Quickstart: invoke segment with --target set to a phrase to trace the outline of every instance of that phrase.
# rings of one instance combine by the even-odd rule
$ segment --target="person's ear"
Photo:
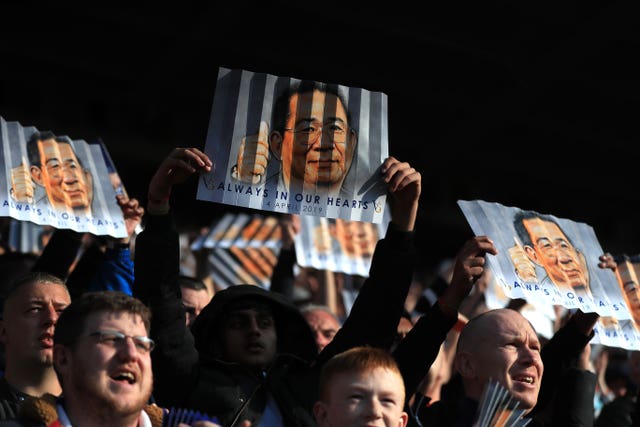
[[[408,423],[408,415],[406,412],[402,412],[398,425],[400,427],[406,427],[406,426]]]
[[[321,426],[325,425],[327,421],[328,411],[327,407],[325,403],[321,401],[317,401],[313,406],[313,410],[314,416],[318,425]]]
[[[356,131],[354,129],[350,128],[349,131],[348,141],[351,147],[353,147],[355,150],[355,146],[357,145],[358,140]]]
[[[455,365],[458,371],[463,378],[473,378],[477,376],[476,367],[470,352],[462,351],[455,355]]]
[[[539,261],[535,250],[532,246],[528,245],[524,245],[523,248],[529,259],[533,262],[538,265],[542,265]]]
[[[85,175],[85,179],[88,195],[88,202],[90,206],[92,204],[93,196],[93,178],[91,172],[87,169],[83,168],[83,171]]]
[[[269,145],[272,153],[277,160],[281,162],[281,156],[282,144],[283,138],[281,133],[277,131],[272,131],[269,136]]]
[[[54,346],[53,351],[53,362],[55,367],[61,374],[67,372],[71,369],[70,362],[71,355],[70,354],[70,349],[67,347],[59,344]]]
[[[576,249],[577,256],[579,260],[580,266],[582,270],[585,274],[585,279],[587,282],[586,284],[588,285],[590,278],[589,268],[588,267],[585,255],[578,249]]]
[[[42,172],[39,166],[30,166],[30,170],[31,176],[34,182],[41,186],[44,186],[42,175]]]

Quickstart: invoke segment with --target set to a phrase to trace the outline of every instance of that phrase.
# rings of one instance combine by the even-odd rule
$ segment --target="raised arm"
[[[107,248],[104,255],[104,259],[97,268],[90,281],[89,286],[89,291],[108,290],[116,290],[124,292],[131,296],[134,278],[134,267],[131,252],[131,241],[136,229],[141,222],[144,214],[144,209],[139,205],[139,201],[135,198],[131,199],[123,195],[116,196],[118,204],[123,213],[127,235],[125,238],[110,238],[107,243]]]
[[[397,327],[411,283],[416,260],[416,251],[414,243],[414,229],[421,189],[421,174],[409,164],[391,157],[386,159],[381,169],[382,179],[388,184],[388,195],[391,207],[391,220],[385,237],[378,241],[372,260],[369,275],[362,287],[343,325],[330,344],[326,346],[319,356],[318,363],[321,364],[334,354],[357,345],[367,345],[390,349],[395,337]]]
[[[391,200],[391,221],[399,231],[410,232],[414,231],[421,191],[421,174],[411,167],[409,163],[399,161],[392,156],[383,163],[381,171],[383,175],[383,179],[388,185],[388,194]]]
[[[451,284],[447,287],[437,303],[433,306],[419,319],[411,330],[394,351],[394,356],[398,363],[405,382],[407,400],[412,396],[421,380],[428,372],[429,368],[437,357],[441,344],[445,341],[447,334],[456,323],[459,317],[458,310],[462,302],[470,292],[473,286],[485,272],[486,254],[497,255],[497,250],[493,242],[486,236],[478,236],[470,239],[462,246],[456,257]]]
[[[149,305],[153,312],[151,334],[157,345],[152,355],[154,378],[154,397],[164,406],[180,406],[185,395],[184,390],[189,390],[196,380],[198,356],[191,334],[185,325],[185,312],[180,298],[178,282],[179,270],[179,239],[170,210],[170,197],[173,187],[184,182],[193,174],[210,170],[211,163],[205,154],[195,148],[176,148],[160,164],[149,185],[147,212],[145,228],[138,236],[136,240],[134,295]]]
[[[278,225],[281,231],[281,246],[276,265],[274,266],[271,277],[270,290],[279,293],[283,295],[293,302],[294,283],[295,281],[294,267],[296,260],[296,256],[294,244],[294,239],[300,229],[300,217],[294,214],[283,214],[279,219]]]
[[[587,389],[581,385],[583,381],[595,384],[596,380],[583,370],[576,371],[574,365],[594,335],[594,328],[599,318],[598,313],[587,313],[577,310],[570,318],[565,325],[555,332],[550,341],[542,348],[541,355],[545,369],[537,404],[531,412],[532,416],[541,420],[549,419],[558,406],[565,406],[565,413],[571,412],[573,419],[591,421],[592,415],[583,411],[581,403],[589,399],[593,400],[593,390]],[[599,257],[599,267],[609,269],[615,272],[617,265],[611,254],[605,253]],[[580,391],[583,394],[574,396],[573,400],[567,403],[567,396],[558,391],[570,389]]]

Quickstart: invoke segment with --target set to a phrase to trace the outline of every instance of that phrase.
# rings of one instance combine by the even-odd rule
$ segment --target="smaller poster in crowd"
[[[481,395],[476,418],[476,422],[472,425],[475,427],[525,427],[533,420],[530,418],[524,418],[528,411],[526,408],[520,407],[520,402],[497,380],[491,379],[486,383]]]
[[[53,227],[47,225],[43,226],[27,221],[22,221],[9,217],[4,217],[2,220],[2,225],[0,230],[0,234],[7,233],[1,237],[7,238],[5,244],[10,251],[40,255],[53,231]]]
[[[195,239],[191,245],[191,251],[207,250],[212,275],[217,287],[222,288],[239,284],[252,284],[268,289],[272,273],[279,254],[281,233],[276,217],[257,214],[250,215],[245,213],[227,213],[212,223],[209,232]]]
[[[605,345],[614,346],[635,350],[640,350],[640,284],[639,280],[640,276],[640,254],[632,255],[622,254],[613,256],[617,266],[615,274],[619,285],[631,314],[631,318],[626,320],[620,320],[612,317],[600,318],[598,323],[595,328],[596,334],[595,339]],[[625,345],[618,344],[620,340],[624,341]]]
[[[598,267],[599,257],[604,253],[592,228],[586,224],[532,211],[479,200],[471,201],[459,200],[459,205],[475,235],[485,235],[492,239],[499,252],[497,256],[487,255],[488,265],[502,291],[510,298],[522,298],[535,305],[560,305],[569,309],[579,309],[585,312],[595,312],[602,316],[610,316],[619,320],[629,319],[630,313],[613,271]]]
[[[70,229],[80,232],[88,232],[98,235],[108,235],[118,238],[127,236],[122,212],[116,201],[116,193],[110,181],[105,159],[101,146],[97,144],[90,144],[83,140],[73,140],[65,135],[57,135],[49,131],[41,131],[31,126],[23,126],[17,121],[7,121],[0,117],[0,168],[3,172],[0,176],[0,215],[61,229]]]
[[[295,245],[297,263],[301,266],[368,277],[372,257],[378,240],[384,236],[389,221],[388,214],[384,221],[378,224],[367,222],[307,216],[301,216],[301,222],[300,233],[296,234]]]
[[[267,211],[379,223],[385,212],[386,186],[380,177],[380,168],[388,153],[387,95],[358,88],[220,67],[204,152],[213,162],[212,172],[200,176],[196,199]]]

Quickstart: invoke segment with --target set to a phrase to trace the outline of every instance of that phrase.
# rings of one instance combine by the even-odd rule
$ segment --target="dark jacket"
[[[237,416],[258,425],[268,397],[273,397],[286,426],[316,426],[311,407],[317,399],[317,381],[321,367],[332,356],[358,344],[390,349],[411,281],[415,260],[414,234],[398,231],[391,222],[384,239],[378,242],[371,266],[370,273],[341,329],[328,346],[318,355],[309,327],[297,309],[281,296],[252,285],[233,286],[216,294],[197,319],[191,330],[187,329],[177,283],[179,268],[179,246],[178,237],[171,215],[148,216],[144,231],[136,239],[134,295],[149,304],[153,312],[151,334],[157,345],[153,353],[154,396],[158,404],[167,407],[188,407],[216,416],[225,427],[231,425]],[[221,360],[216,328],[226,306],[230,301],[248,296],[262,298],[274,307],[278,339],[279,355],[265,375],[258,375],[239,365]]]
[[[626,395],[618,397],[604,405],[594,425],[596,427],[630,427],[639,425],[633,423],[632,415],[636,407],[637,398],[638,397],[629,392]]]
[[[29,397],[27,394],[23,393],[16,389],[7,382],[5,376],[0,379],[0,420],[13,418],[17,415],[20,404],[27,398]]]
[[[593,332],[587,337],[578,330],[574,322],[570,320],[561,328],[543,348],[541,352],[544,368],[544,372],[537,404],[526,418],[532,418],[527,427],[592,427],[594,421],[593,400],[596,380],[596,376],[591,372],[575,368],[572,364],[580,352],[593,336]],[[423,426],[456,427],[471,427],[476,416],[477,402],[473,405],[471,400],[465,397],[463,388],[458,388],[458,393],[453,393],[442,400],[426,408],[418,408],[420,422]],[[410,417],[408,427],[421,425]]]

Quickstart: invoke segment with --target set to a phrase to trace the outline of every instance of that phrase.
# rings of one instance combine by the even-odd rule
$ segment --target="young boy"
[[[394,359],[389,353],[381,349],[369,347],[355,347],[331,357],[322,369],[319,382],[319,399],[314,406],[314,415],[320,427],[337,426],[346,426],[383,425],[387,427],[406,427],[409,416],[404,412],[405,392],[403,379]]]

